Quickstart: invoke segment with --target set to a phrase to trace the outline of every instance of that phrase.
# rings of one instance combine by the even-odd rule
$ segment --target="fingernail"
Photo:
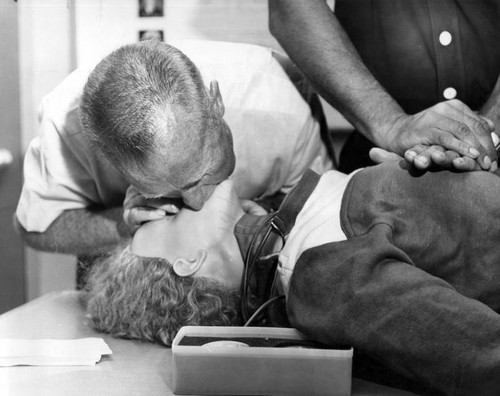
[[[414,162],[418,162],[421,166],[426,167],[428,166],[428,161],[426,157],[416,157],[414,161]]]
[[[485,156],[483,162],[484,160],[484,164],[487,169],[490,169],[492,164],[492,162],[488,156]]]
[[[495,148],[498,148],[500,143],[500,139],[498,135],[496,133],[492,132],[491,135],[492,141]]]
[[[406,154],[406,156],[412,159],[416,157],[417,153],[413,151],[407,151]]]
[[[490,169],[491,172],[495,172],[498,168],[498,166],[497,161],[493,161],[491,166]]]
[[[469,151],[470,155],[474,157],[472,158],[477,158],[480,154],[478,150],[474,148],[470,148]]]

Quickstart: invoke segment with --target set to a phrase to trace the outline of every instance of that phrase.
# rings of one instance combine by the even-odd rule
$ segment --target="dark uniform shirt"
[[[455,98],[461,100],[474,110],[479,110],[491,93],[500,72],[500,51],[497,46],[500,41],[500,0],[336,0],[335,13],[366,65],[376,78],[407,113],[414,114],[445,100]],[[368,144],[362,152],[354,155],[367,160]],[[344,158],[350,158],[345,152]],[[356,168],[367,162],[361,162]]]

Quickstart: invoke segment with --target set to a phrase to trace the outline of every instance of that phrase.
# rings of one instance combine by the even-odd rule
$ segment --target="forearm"
[[[27,232],[15,219],[16,227],[27,244],[31,247],[38,250],[78,255],[83,254],[93,254],[105,251],[128,238],[128,231],[122,220],[123,209],[120,207],[114,208],[97,210],[91,209],[72,210],[63,212],[50,226],[45,232]]]
[[[329,9],[324,0],[306,1],[297,0],[290,2],[279,0],[269,0],[270,30],[293,60],[304,72],[321,95],[347,118],[358,130],[380,147],[389,148],[392,139],[389,135],[391,128],[395,121],[406,114],[396,102],[376,80],[363,63],[354,47],[333,13]]]

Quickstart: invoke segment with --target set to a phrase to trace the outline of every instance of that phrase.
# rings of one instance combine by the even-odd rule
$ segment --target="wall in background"
[[[23,252],[21,240],[13,228],[12,216],[16,207],[22,181],[21,165],[20,125],[19,108],[19,95],[18,42],[17,9],[14,2],[0,3],[0,28],[1,32],[0,83],[1,90],[0,101],[0,149],[8,150],[12,158],[12,163],[5,158],[0,167],[0,314],[24,302],[24,275]]]
[[[268,30],[267,0],[248,0],[244,1],[224,0],[164,0],[163,16],[139,17],[139,0],[88,0],[75,3],[76,56],[78,65],[93,63],[117,47],[126,43],[138,41],[140,30],[163,31],[164,41],[184,39],[204,39],[251,43],[267,46],[273,48],[280,48]]]
[[[74,69],[74,50],[71,24],[72,16],[71,4],[66,0],[18,0],[19,36],[19,67],[21,98],[21,113],[22,147],[24,153],[30,141],[38,133],[37,108],[43,96],[51,90]],[[38,252],[25,247],[26,289],[26,299],[30,300],[48,292],[55,290],[74,288],[76,259],[72,256]]]

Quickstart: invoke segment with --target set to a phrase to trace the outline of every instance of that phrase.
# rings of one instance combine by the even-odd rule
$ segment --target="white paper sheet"
[[[81,339],[71,339],[67,340],[53,339],[0,339],[0,367],[23,365],[50,366],[94,365],[101,360],[102,356],[112,354],[112,351],[102,338],[85,338]]]

